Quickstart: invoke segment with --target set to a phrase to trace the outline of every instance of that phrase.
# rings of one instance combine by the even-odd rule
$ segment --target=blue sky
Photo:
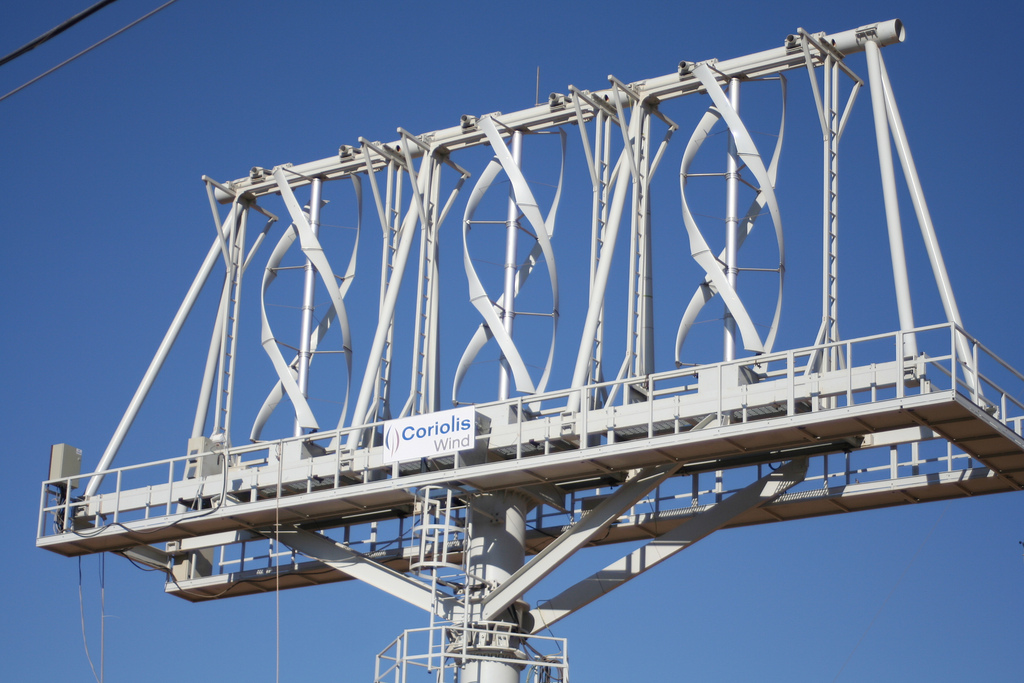
[[[416,133],[453,126],[462,114],[520,110],[533,104],[538,65],[542,92],[606,88],[608,73],[628,82],[672,72],[680,60],[726,59],[778,46],[795,29],[836,32],[899,16],[907,26],[907,41],[883,51],[968,330],[1016,367],[1024,367],[1017,293],[1021,286],[1022,96],[1014,38],[1024,30],[1024,9],[1016,2],[878,2],[763,2],[363,3],[178,0],[176,5],[0,104],[0,147],[7,171],[0,195],[5,240],[2,423],[8,428],[8,559],[2,565],[3,679],[89,681],[79,613],[79,562],[34,548],[40,482],[47,474],[49,444],[65,442],[84,448],[87,468],[96,463],[214,235],[201,175],[230,181],[253,167],[317,160],[358,139],[393,141],[398,125]],[[561,623],[554,634],[568,639],[575,681],[666,680],[1018,680],[1016,650],[1024,630],[1023,497],[1009,494],[721,532]],[[274,680],[277,617],[273,594],[194,605],[163,595],[163,580],[113,556],[106,560],[106,680],[175,681],[184,677]],[[427,625],[425,617],[382,593],[350,582],[280,594],[281,680],[372,680],[373,657],[404,629]],[[869,101],[863,92],[843,148],[843,337],[896,329]],[[810,345],[817,327],[820,211],[817,130],[805,74],[794,71],[780,188],[791,261],[782,344]],[[191,322],[125,447],[124,463],[183,455],[208,337],[205,319]],[[157,6],[156,0],[123,0],[0,70],[0,91],[7,92]],[[88,0],[6,4],[0,24],[0,52],[5,54],[88,6]],[[902,202],[919,322],[938,322],[942,316],[907,202]],[[99,654],[99,559],[82,559],[86,628],[94,660]],[[376,306],[376,231],[367,212],[361,287],[351,317]],[[699,272],[683,250],[659,255],[661,272],[677,272],[686,300]],[[658,363],[667,369],[679,310],[667,296],[657,319],[666,331]],[[678,152],[701,111],[694,106],[674,140]],[[563,298],[565,327],[582,313]],[[622,549],[591,552],[588,569]],[[457,297],[465,279],[455,267],[450,291]],[[567,255],[566,283],[581,272]],[[455,338],[445,351],[458,356],[462,342]],[[569,228],[554,243],[574,244]],[[765,130],[778,123],[766,106]],[[850,64],[865,75],[862,55]]]

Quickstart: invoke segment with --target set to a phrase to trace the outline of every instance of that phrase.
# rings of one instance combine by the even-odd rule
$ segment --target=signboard
[[[384,462],[390,462],[410,460],[471,449],[474,447],[476,432],[475,409],[471,406],[451,410],[407,417],[384,422]]]

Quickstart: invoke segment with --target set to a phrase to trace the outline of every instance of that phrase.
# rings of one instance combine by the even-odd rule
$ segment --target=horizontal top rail
[[[379,170],[390,162],[384,154],[402,149],[404,137],[384,145],[377,143],[358,148],[342,145],[338,155],[294,166],[286,164],[291,187],[307,185],[315,178],[332,180]],[[723,61],[708,60],[719,81],[724,83],[733,78],[756,78],[806,67],[805,55],[797,36],[789,35],[781,47]],[[506,114],[498,112],[486,115],[501,121],[501,137],[509,136],[515,131],[536,131],[580,123],[576,107],[568,105],[573,95],[552,97],[548,103]],[[692,72],[694,63],[683,61],[673,73],[627,84],[626,89],[640,102],[652,104],[702,92],[705,87]],[[426,153],[446,155],[453,151],[488,143],[486,135],[475,126],[478,117],[465,115],[459,125],[409,137],[417,143],[407,150],[414,159]],[[864,51],[867,42],[885,46],[904,41],[905,31],[901,20],[893,19],[834,34],[813,34],[815,39],[832,47],[840,54],[847,55]],[[229,203],[242,196],[255,198],[280,192],[269,170],[255,168],[249,177],[217,184],[216,197],[222,203]],[[616,87],[594,91],[581,90],[578,104],[585,123],[598,114],[595,102],[620,99]],[[811,56],[814,66],[821,66],[825,56],[816,48]],[[627,97],[621,104],[627,108],[634,104],[634,97]]]

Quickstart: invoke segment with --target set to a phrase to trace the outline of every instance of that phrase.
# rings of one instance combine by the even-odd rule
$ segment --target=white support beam
[[[327,565],[350,577],[380,589],[406,602],[446,620],[453,620],[457,617],[458,600],[435,592],[431,587],[375,562],[356,552],[320,534],[294,528],[282,533],[279,542]]]
[[[498,588],[489,594],[483,602],[482,619],[486,621],[493,620],[521,596],[593,539],[611,526],[621,514],[654,489],[680,468],[680,463],[646,468],[638,471],[589,513],[585,515],[539,553]]]
[[[173,565],[170,555],[166,552],[150,545],[142,545],[127,549],[118,553],[131,561],[159,570],[167,572],[171,571]]]
[[[289,182],[293,188],[309,184],[314,177],[332,180],[360,173],[371,173],[386,166],[395,149],[401,149],[405,138],[414,137],[422,144],[410,151],[413,158],[425,154],[423,147],[445,153],[484,144],[487,138],[473,116],[465,116],[461,125],[413,136],[403,131],[403,137],[387,144],[375,143],[368,154],[352,154],[349,147],[337,155],[291,167]],[[598,109],[590,103],[605,100],[614,101],[619,97],[614,87],[587,94],[591,97],[578,107],[551,102],[500,116],[502,137],[508,137],[515,131],[536,131],[583,123],[595,117]],[[806,66],[805,57],[799,41],[793,36],[783,46],[741,57],[722,61],[712,60],[717,79],[724,83],[733,78],[753,79]],[[692,63],[684,61],[676,72],[627,85],[627,91],[635,94],[624,106],[644,101],[659,102],[702,92],[706,88],[692,72]],[[904,41],[904,28],[901,20],[893,19],[830,35],[814,34],[820,43],[830,45],[845,56],[863,51],[866,45],[888,46]],[[216,199],[225,204],[240,194],[256,198],[279,192],[268,171],[255,169],[250,176],[217,186]],[[824,56],[817,53],[811,57],[815,65],[823,64]]]
[[[96,468],[96,473],[90,479],[84,494],[86,497],[95,496],[105,476],[104,471],[110,467],[157,377],[206,282],[213,270],[221,253],[220,243],[223,239],[222,235],[216,238],[187,292],[142,380],[121,419]],[[242,205],[235,204],[229,217],[223,225],[228,226],[237,219]]]
[[[565,590],[554,598],[539,605],[531,611],[535,625],[532,633],[537,633],[595,600],[726,525],[733,519],[751,509],[766,504],[803,480],[807,470],[807,458],[791,461],[687,522],[662,535],[602,570]]]

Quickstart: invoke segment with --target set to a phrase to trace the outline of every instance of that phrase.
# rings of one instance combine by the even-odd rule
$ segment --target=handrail
[[[478,411],[516,405],[516,421],[525,422],[522,407],[525,403],[544,403],[568,398],[580,391],[587,393],[617,385],[632,384],[638,381],[647,381],[649,386],[686,377],[698,377],[700,373],[720,369],[785,362],[787,369],[776,371],[781,379],[797,372],[793,359],[837,347],[846,347],[848,352],[852,346],[895,337],[901,332],[887,332],[836,342],[829,342],[806,347],[700,366],[675,369],[649,375],[643,378],[633,377],[592,383],[580,388],[559,389],[529,396],[476,404]],[[223,449],[231,458],[294,442],[310,442],[340,439],[343,435],[381,427],[386,423],[381,420],[360,425],[268,441],[264,441]],[[44,481],[44,485],[66,483],[72,479],[112,474],[186,461],[197,457],[185,455],[137,464],[126,465],[63,478]],[[964,335],[990,358],[1024,382],[1024,375],[1013,368],[957,325],[948,322],[920,327],[906,331],[918,334],[934,330],[951,329]],[[979,378],[1001,393],[1006,394],[1013,404],[1024,410],[1024,403],[1002,388],[987,376],[979,374]],[[648,395],[652,397],[687,393],[696,387],[686,386],[650,391]],[[951,375],[935,361],[950,358],[955,352],[954,348],[949,356],[928,356],[922,360],[942,370],[944,375]],[[556,406],[539,411],[540,415],[549,416],[562,412],[565,408]],[[376,447],[360,447],[345,451],[346,457],[371,450]]]
[[[804,394],[818,379],[843,376],[846,380],[840,393],[830,395],[847,397],[845,405],[853,405],[857,391],[854,386],[854,348],[884,341],[861,360],[860,369],[875,367],[879,362],[904,364],[920,363],[953,380],[951,389],[975,402],[984,401],[983,407],[995,405],[976,393],[983,384],[998,393],[999,419],[1006,423],[1021,417],[1007,415],[1007,408],[1012,407],[1024,412],[1024,399],[1013,395],[1001,385],[992,373],[983,373],[977,363],[990,363],[990,359],[1017,379],[1024,380],[1024,375],[1011,367],[955,324],[941,323],[905,331],[882,333],[855,339],[826,343],[697,367],[678,368],[645,376],[618,379],[476,405],[477,410],[494,414],[515,412],[508,426],[515,430],[515,458],[524,458],[524,430],[532,423],[544,422],[542,452],[550,453],[553,434],[563,434],[555,422],[566,419],[566,406],[578,398],[581,409],[570,416],[575,423],[571,433],[579,440],[575,447],[581,450],[590,447],[591,430],[597,424],[605,424],[614,414],[590,407],[588,397],[605,388],[643,383],[646,387],[645,399],[633,402],[648,404],[637,417],[648,438],[655,437],[656,423],[664,423],[664,418],[656,417],[654,404],[657,400],[699,394],[703,377],[717,387],[717,414],[721,425],[725,414],[733,410],[723,404],[724,377],[741,368],[759,366],[760,380],[748,386],[752,392],[775,381],[786,390],[785,415],[795,415],[798,401],[806,401]],[[384,420],[367,424],[214,450],[225,455],[232,469],[261,469],[277,457],[277,468],[284,467],[283,454],[290,444],[327,442],[343,445],[345,435],[383,427]],[[185,455],[97,471],[93,475],[113,475],[113,492],[99,495],[112,496],[119,513],[125,482],[143,469],[166,467],[168,473],[165,481],[167,500],[159,504],[166,507],[162,514],[172,515],[174,506],[173,489],[181,484],[186,464],[198,456]],[[66,497],[57,504],[48,504],[47,493],[52,488],[69,490],[71,480],[91,475],[79,475],[44,481],[39,530],[41,537],[47,534],[46,515],[56,518],[63,514],[65,526],[75,510],[88,506],[91,499]],[[944,330],[951,332],[941,345],[948,353],[903,360],[898,342],[901,334],[917,334]],[[320,452],[333,458],[336,473],[347,471],[362,472],[364,476],[381,468],[367,460],[380,446],[348,447],[342,446]],[[802,374],[798,361],[833,348],[843,349],[849,361],[846,368],[825,373]],[[965,368],[956,359],[956,337],[962,334],[975,349],[975,368]],[[895,390],[898,398],[905,390],[904,382],[886,378],[880,385],[872,378],[870,401],[879,400],[878,392]],[[312,457],[306,465],[306,492],[312,490],[315,475],[314,462],[331,462]],[[145,510],[146,519],[153,513],[153,503],[139,503],[128,509]],[[675,412],[673,433],[680,432],[679,419],[695,417]],[[355,468],[344,469],[342,461],[361,458]],[[748,422],[745,403],[734,419]],[[391,478],[402,474],[400,464],[389,466]],[[811,406],[814,411],[831,409],[829,405],[815,403]],[[537,410],[528,415],[524,412],[528,403],[537,406]],[[333,488],[345,485],[338,476],[333,476]],[[260,452],[261,458],[245,461],[245,456]],[[480,434],[477,439],[488,439],[488,434]],[[454,467],[467,467],[456,460]],[[114,524],[121,521],[115,512]],[[969,377],[961,378],[961,373],[969,373]],[[930,341],[924,347],[936,345]]]

